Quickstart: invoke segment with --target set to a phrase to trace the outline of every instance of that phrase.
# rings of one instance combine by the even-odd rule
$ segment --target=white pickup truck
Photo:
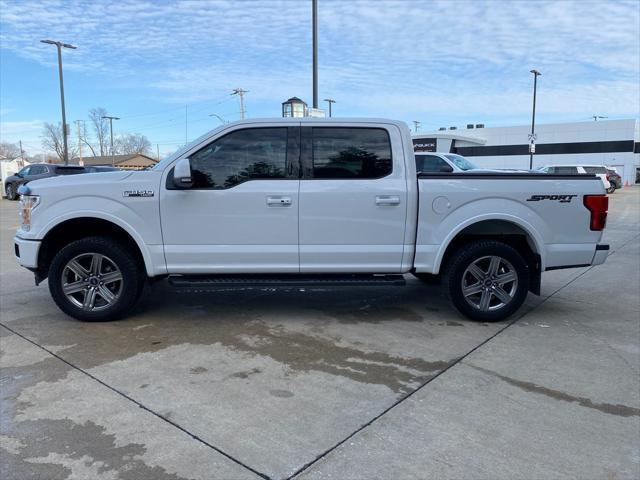
[[[20,264],[35,272],[36,284],[48,277],[49,289],[57,305],[70,316],[91,322],[122,317],[133,307],[148,280],[167,278],[175,287],[210,291],[231,286],[273,287],[402,285],[409,272],[424,280],[439,278],[457,310],[479,321],[500,321],[519,309],[529,291],[539,295],[541,271],[604,263],[609,247],[600,243],[609,204],[601,181],[593,175],[569,176],[529,173],[417,173],[410,131],[403,122],[378,119],[339,119],[291,118],[241,121],[223,126],[201,137],[148,170],[79,175],[38,180],[21,187],[21,225],[15,237],[15,254]]]

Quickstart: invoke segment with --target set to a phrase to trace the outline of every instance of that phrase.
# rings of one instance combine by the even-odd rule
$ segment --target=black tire
[[[452,254],[446,267],[443,285],[449,298],[457,310],[470,319],[485,322],[494,322],[504,320],[518,310],[523,303],[527,295],[529,287],[529,268],[523,256],[514,248],[501,242],[490,240],[480,240],[465,245]],[[498,270],[494,276],[486,274],[482,265],[490,265],[492,257],[503,259],[497,262]],[[463,275],[465,284],[470,280],[478,281],[471,285],[466,285],[468,292],[482,286],[482,292],[470,294],[466,298],[463,290]],[[480,280],[474,273],[467,270],[473,264],[480,266],[481,273],[488,275],[484,280]],[[516,281],[499,284],[499,278],[507,278],[506,273],[514,271]],[[505,303],[498,297],[497,293],[504,294],[511,297],[510,301]],[[482,308],[485,291],[491,303]],[[490,266],[485,271],[491,272]],[[478,305],[471,305],[477,300]]]
[[[128,251],[126,247],[114,239],[107,237],[88,237],[73,242],[61,249],[54,257],[49,268],[48,278],[49,290],[58,307],[66,314],[79,320],[92,322],[107,321],[115,320],[124,316],[132,309],[138,300],[143,289],[146,276],[142,266],[133,254]],[[106,263],[107,268],[117,271],[121,278],[113,282],[108,288],[113,289],[112,293],[116,292],[112,304],[100,296],[100,292],[92,294],[91,311],[75,304],[63,290],[64,280],[63,276],[74,273],[68,266],[72,260],[87,258],[93,262],[91,255],[95,255],[107,261],[101,260],[99,264]],[[95,290],[103,288],[102,282],[93,287],[87,282],[85,287],[74,294],[76,299],[86,299],[87,292],[91,289]],[[108,271],[100,275],[96,274],[95,278],[115,272]],[[85,270],[87,275],[94,276],[93,272],[88,274],[90,267]],[[102,298],[102,305],[98,304]]]
[[[609,188],[605,191],[609,194],[611,194],[615,193],[616,188],[612,183],[610,187],[611,188]]]
[[[16,185],[12,183],[10,183],[6,185],[5,190],[6,196],[8,200],[16,200],[17,196],[17,192]]]
[[[422,282],[429,285],[437,285],[441,283],[441,276],[427,273],[419,273],[415,272],[411,274]]]

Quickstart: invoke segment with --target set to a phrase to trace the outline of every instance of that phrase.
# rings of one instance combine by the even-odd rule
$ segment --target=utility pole
[[[605,119],[609,117],[606,116],[594,115],[591,117],[595,120],[593,121],[598,121],[598,119]]]
[[[68,164],[68,153],[67,136],[68,134],[67,129],[65,108],[63,75],[61,50],[62,48],[77,49],[75,46],[58,41],[48,40],[41,40],[41,43],[56,45],[57,49],[58,63],[59,77],[61,101],[63,137],[63,146],[64,150],[63,154],[65,166]]]
[[[114,166],[114,159],[113,138],[113,131],[112,124],[113,120],[117,120],[121,119],[119,117],[109,116],[104,116],[100,118],[107,119],[108,119],[110,124],[110,140],[111,146],[110,150],[111,156],[112,166]]]
[[[77,128],[78,143],[79,155],[79,164],[83,166],[82,147],[81,128],[80,126],[81,120],[76,120]]]
[[[531,132],[529,140],[530,142],[530,159],[529,170],[533,169],[533,155],[535,151],[535,142],[536,138],[535,133],[535,124],[536,102],[537,81],[537,77],[541,75],[541,74],[538,70],[534,69],[530,71],[534,76],[533,100],[532,119]]]
[[[414,133],[417,133],[420,126],[421,126],[421,122],[419,121],[414,120],[413,122],[414,126]]]
[[[231,95],[238,95],[240,99],[240,120],[244,120],[245,115],[244,100],[244,94],[248,93],[249,92],[245,90],[239,87],[239,88],[234,89]]]
[[[316,109],[318,108],[318,66],[317,43],[318,32],[317,29],[317,0],[312,0],[312,47],[313,69],[313,108]]]
[[[24,153],[21,138],[19,141],[20,154],[21,160],[25,161],[24,160]]]
[[[332,115],[332,104],[337,102],[335,100],[330,98],[327,98],[323,100],[328,103],[329,109],[329,116],[331,119]]]

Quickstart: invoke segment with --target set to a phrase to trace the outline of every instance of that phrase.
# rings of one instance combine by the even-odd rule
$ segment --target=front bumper
[[[591,265],[599,265],[604,263],[609,253],[610,246],[607,244],[597,244],[593,259],[592,260]]]
[[[27,268],[34,269],[38,267],[38,255],[41,244],[41,241],[37,240],[27,240],[15,235],[14,240],[14,253],[19,264]]]

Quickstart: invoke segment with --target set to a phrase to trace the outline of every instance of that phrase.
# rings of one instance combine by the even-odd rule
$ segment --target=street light
[[[312,0],[312,59],[313,67],[312,65],[313,73],[313,108],[318,110],[318,54],[317,43],[318,37],[317,14],[317,0]]]
[[[529,166],[530,170],[533,169],[533,155],[535,151],[535,139],[536,141],[535,132],[535,123],[536,101],[537,81],[537,77],[541,75],[539,71],[535,69],[530,71],[534,76],[533,100],[532,121],[530,139],[530,162]]]
[[[64,150],[63,157],[66,166],[68,163],[68,156],[67,133],[66,114],[65,110],[64,91],[61,50],[62,48],[77,49],[73,45],[57,41],[49,40],[41,40],[41,43],[56,45],[57,49],[59,77],[61,101],[62,118],[63,138],[63,146]]]
[[[111,154],[112,166],[114,166],[114,159],[113,138],[113,133],[112,124],[113,120],[117,120],[121,119],[119,117],[109,116],[103,116],[100,118],[104,119],[108,119],[110,124],[110,142],[111,146],[110,151],[111,149]]]
[[[329,107],[329,116],[331,119],[332,115],[332,104],[335,103],[336,103],[336,101],[330,98],[327,98],[323,100],[328,103]]]
[[[596,121],[599,119],[606,119],[609,117],[605,116],[597,115],[593,115],[592,118],[593,118],[595,122]]]
[[[211,117],[216,117],[222,124],[226,124],[226,122],[220,115],[213,113],[208,115]]]

